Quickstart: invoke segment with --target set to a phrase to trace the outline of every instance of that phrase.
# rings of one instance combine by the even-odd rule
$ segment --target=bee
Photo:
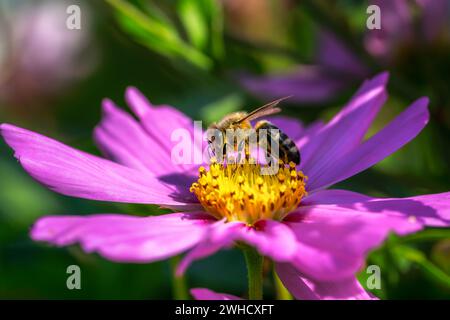
[[[267,116],[281,112],[281,108],[277,107],[278,103],[290,97],[284,97],[268,103],[256,109],[249,113],[243,112],[235,112],[225,116],[224,118],[217,122],[211,124],[208,129],[212,129],[219,130],[225,138],[227,130],[249,129],[254,129],[258,138],[263,137],[262,133],[265,133],[265,141],[270,141],[271,143],[265,144],[266,156],[269,158],[273,158],[272,156],[271,147],[278,147],[280,159],[287,163],[291,161],[298,165],[301,161],[301,158],[299,150],[293,140],[291,139],[275,125],[266,120],[261,120],[257,122],[253,128],[251,122],[262,117]],[[213,136],[207,140],[209,144],[214,150],[215,137]],[[238,146],[234,145],[234,150],[242,150],[242,143]],[[226,147],[226,141],[223,145],[223,155],[225,155]],[[245,138],[237,141],[245,142],[247,137],[243,137]],[[261,145],[259,139],[257,144]],[[260,130],[265,129],[264,132]]]

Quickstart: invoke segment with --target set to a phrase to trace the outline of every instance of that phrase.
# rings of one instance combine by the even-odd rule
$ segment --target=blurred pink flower
[[[449,36],[448,32],[450,13],[450,2],[447,0],[416,0],[412,1],[402,0],[397,1],[381,0],[372,0],[371,3],[379,6],[381,10],[382,28],[368,31],[365,36],[365,45],[369,53],[378,58],[385,64],[392,63],[401,51],[415,43],[421,43],[421,45],[429,45],[436,41],[441,37]],[[413,5],[417,6],[419,10],[418,19],[415,18],[413,12]]]
[[[3,30],[0,34],[2,41],[3,58],[0,62],[4,71],[0,78],[0,98],[14,104],[26,103],[60,93],[75,81],[89,74],[95,65],[94,51],[90,44],[90,25],[88,8],[83,7],[81,13],[82,24],[80,30],[69,30],[66,26],[66,20],[68,16],[66,10],[70,3],[63,1],[46,1],[36,4],[24,4],[12,7],[0,16],[0,21]]]
[[[377,300],[377,298],[365,291],[355,278],[353,282],[333,283],[317,283],[304,277],[299,274],[289,266],[286,265],[277,269],[277,273],[285,275],[284,282],[292,284],[289,287],[294,297],[303,300]],[[190,290],[191,295],[197,300],[242,300],[242,298],[233,295],[215,292],[211,290],[203,288],[195,288]]]
[[[315,104],[331,99],[354,83],[359,82],[369,75],[369,70],[358,58],[354,53],[350,50],[330,32],[322,31],[318,36],[318,47],[314,65],[304,65],[298,66],[288,73],[278,74],[279,75],[256,76],[248,74],[243,74],[239,76],[240,83],[251,92],[265,99],[271,99],[282,96],[293,96],[288,100],[292,102]]]
[[[370,69],[347,47],[345,43],[337,38],[331,30],[321,30],[318,35],[316,57],[313,65],[302,65],[287,73],[277,75],[257,76],[246,74],[240,76],[240,81],[245,88],[264,99],[274,99],[280,96],[294,95],[289,101],[301,103],[316,104],[329,100],[335,97],[344,89],[350,88],[355,82],[359,82],[370,74]],[[428,46],[441,39],[449,38],[449,30],[450,2],[446,0],[417,0],[413,1],[401,0],[373,0],[369,3],[380,6],[382,29],[367,30],[364,37],[364,44],[368,53],[374,57],[385,67],[391,66],[404,50],[414,44],[418,46]],[[413,17],[412,1],[419,7],[418,32],[416,26],[416,22]]]
[[[387,97],[386,90],[387,74],[383,73],[365,82],[346,106],[327,124],[319,123],[306,127],[294,119],[282,117],[274,118],[274,122],[294,140],[301,151],[303,160],[299,168],[310,178],[303,181],[293,167],[289,177],[278,177],[280,181],[288,181],[293,193],[299,190],[292,186],[307,187],[300,191],[303,196],[299,205],[290,212],[283,212],[285,202],[300,200],[283,197],[291,191],[280,188],[279,197],[269,206],[254,209],[251,201],[235,206],[232,197],[209,199],[214,194],[204,194],[205,198],[196,198],[188,189],[197,180],[198,164],[174,165],[171,160],[171,135],[174,130],[183,128],[193,133],[194,128],[192,120],[171,106],[153,106],[137,89],[129,88],[126,93],[126,99],[137,119],[118,108],[109,100],[103,101],[103,119],[95,129],[94,138],[108,160],[76,150],[45,136],[7,124],[1,124],[1,134],[25,170],[35,179],[52,190],[65,195],[95,200],[159,205],[179,211],[159,216],[141,217],[116,214],[100,214],[89,216],[50,216],[39,219],[31,230],[31,237],[35,240],[63,246],[79,243],[86,252],[95,252],[112,261],[146,263],[167,258],[188,251],[178,268],[180,275],[195,260],[211,255],[221,249],[233,246],[238,241],[247,243],[275,262],[277,271],[285,286],[298,298],[345,298],[367,297],[354,276],[364,265],[366,253],[380,245],[390,232],[403,235],[421,230],[426,226],[444,227],[450,224],[450,193],[415,196],[407,198],[375,198],[345,190],[326,190],[330,186],[348,178],[370,167],[396,151],[415,137],[428,122],[427,98],[420,98],[370,139],[364,140],[367,131]],[[250,192],[260,186],[259,179],[253,175],[247,182],[243,174],[234,191]],[[251,224],[246,220],[221,218],[220,214],[230,209],[257,217]],[[208,185],[207,172],[204,168],[200,170],[199,185]],[[219,168],[212,167],[212,176],[227,174]],[[210,211],[212,205],[219,202],[224,205],[216,211]],[[246,182],[250,191],[238,187]],[[284,214],[277,216],[272,210],[279,210]],[[204,209],[205,199],[211,202]],[[211,185],[219,191],[221,185]]]
[[[197,300],[241,300],[243,299],[233,295],[221,293],[217,293],[208,289],[202,288],[195,288],[190,290],[192,296]]]

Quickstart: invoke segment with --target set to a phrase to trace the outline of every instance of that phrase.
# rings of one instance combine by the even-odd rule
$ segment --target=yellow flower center
[[[203,167],[199,167],[199,179],[190,186],[190,191],[194,193],[204,208],[218,219],[225,218],[229,221],[243,221],[250,225],[261,219],[281,220],[290,212],[298,207],[302,199],[306,195],[305,186],[306,176],[295,168],[295,164],[291,162],[288,166],[281,163],[278,172],[272,175],[263,175],[261,169],[263,165],[246,162],[242,164],[223,164],[212,162],[208,171]]]

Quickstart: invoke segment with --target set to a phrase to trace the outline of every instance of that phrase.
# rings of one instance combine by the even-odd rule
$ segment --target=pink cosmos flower
[[[306,300],[318,300],[335,299],[350,298],[356,300],[377,300],[374,296],[364,291],[359,284],[355,284],[354,288],[350,288],[345,284],[341,286],[320,285],[303,278],[298,281],[298,286],[292,287],[293,291],[291,292],[296,296]],[[195,288],[190,290],[191,295],[197,300],[242,300],[242,298],[233,295],[222,293],[218,293],[205,288]],[[348,292],[353,292],[351,297],[348,296]],[[339,296],[339,292],[344,292],[343,296]],[[293,278],[288,281],[297,281]]]
[[[96,48],[92,46],[90,9],[86,5],[82,5],[82,28],[78,30],[70,30],[66,27],[67,9],[72,3],[68,1],[41,1],[37,2],[27,1],[19,3],[15,1],[7,1],[4,5],[6,10],[0,13],[0,65],[2,69],[0,76],[0,99],[17,106],[30,105],[35,105],[37,100],[45,99],[61,93],[77,80],[84,78],[91,73],[96,64]]]
[[[386,99],[387,74],[383,73],[365,82],[346,106],[328,123],[318,123],[305,127],[295,119],[277,117],[272,120],[295,141],[303,154],[300,167],[283,167],[277,176],[258,176],[260,171],[245,165],[232,171],[219,164],[213,164],[208,170],[195,164],[174,165],[171,160],[171,133],[180,127],[193,132],[194,127],[191,119],[170,106],[154,106],[134,87],[126,91],[126,99],[137,120],[117,107],[109,100],[103,101],[103,119],[94,131],[94,139],[107,159],[88,154],[36,133],[8,124],[1,124],[1,134],[25,170],[35,179],[53,191],[70,196],[103,201],[152,204],[174,209],[176,213],[145,217],[114,214],[100,214],[89,216],[50,216],[39,219],[30,231],[32,239],[62,246],[79,243],[85,252],[96,252],[108,259],[118,262],[146,263],[167,258],[187,251],[177,270],[182,274],[192,262],[238,243],[253,246],[258,252],[274,261],[279,277],[294,296],[301,299],[322,298],[339,299],[370,298],[355,278],[355,274],[363,267],[366,253],[380,245],[391,231],[401,235],[418,231],[426,226],[445,227],[450,224],[450,193],[415,196],[407,198],[374,198],[354,192],[327,188],[370,167],[402,147],[419,133],[428,121],[427,98],[420,98],[375,135],[364,141],[365,134]]]
[[[217,293],[208,289],[202,288],[195,288],[190,290],[191,295],[197,300],[242,300],[242,299],[236,296],[228,294],[221,293]]]
[[[369,75],[370,69],[353,51],[330,30],[321,28],[317,38],[317,48],[313,63],[309,65],[301,65],[286,73],[262,76],[246,74],[241,75],[239,79],[242,85],[248,90],[258,96],[269,100],[281,96],[293,95],[291,101],[310,104],[318,104],[333,99],[341,93]],[[382,66],[392,68],[405,60],[405,52],[417,49],[429,48],[439,41],[448,41],[450,2],[446,0],[416,0],[412,1],[404,0],[371,0],[368,4],[379,6],[381,14],[381,29],[367,30],[364,35],[364,47],[368,54],[377,60]]]

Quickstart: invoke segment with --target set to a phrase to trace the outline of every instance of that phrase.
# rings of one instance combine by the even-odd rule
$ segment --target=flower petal
[[[406,198],[374,198],[369,201],[362,202],[355,205],[362,210],[377,213],[399,216],[412,222],[421,224],[425,226],[438,227],[450,227],[450,192],[446,192],[444,193],[415,196]]]
[[[284,263],[282,264],[276,264],[276,269],[277,273],[284,285],[296,299],[305,300],[374,300],[376,298],[366,291],[363,288],[355,277],[333,282],[327,282],[311,280],[306,277],[290,264]]]
[[[347,86],[352,79],[348,79],[349,81],[342,80],[343,74],[336,75],[326,68],[318,66],[303,66],[293,72],[288,74],[267,76],[263,77],[244,74],[239,77],[240,83],[248,90],[254,94],[266,100],[273,100],[285,96],[292,96],[289,101],[299,103],[304,103],[317,104],[334,97]]]
[[[323,162],[321,166],[316,166],[310,171],[308,183],[310,189],[313,190],[326,187],[348,178],[370,167],[380,161],[394,152],[413,139],[424,127],[427,123],[429,118],[429,113],[427,107],[429,101],[428,98],[420,98],[413,103],[410,107],[403,112],[392,121],[383,129],[369,139],[340,158],[334,158],[328,162]]]
[[[282,223],[272,220],[260,220],[254,224],[254,227],[244,227],[239,230],[239,234],[238,236],[239,240],[243,241],[255,247],[262,255],[267,256],[276,261],[290,261],[297,252],[298,248],[296,238],[294,234],[289,227]]]
[[[95,129],[94,134],[94,138],[98,146],[107,157],[126,166],[143,171],[147,171],[157,175],[168,173],[174,171],[174,166],[171,161],[170,155],[160,147],[158,143],[148,135],[138,122],[134,120],[132,116],[116,107],[111,100],[105,99],[102,104],[103,108],[103,117],[101,122]]]
[[[318,120],[308,125],[303,131],[300,139],[295,140],[297,146],[302,154],[303,154],[303,146],[304,146],[310,142],[322,129],[325,125],[325,124],[322,120]]]
[[[446,31],[446,25],[448,29],[448,21],[450,9],[450,4],[448,0],[417,0],[418,5],[422,8],[422,19],[421,23],[424,35],[426,39],[430,42],[434,41],[438,36],[443,35]]]
[[[233,295],[221,293],[217,293],[211,290],[203,288],[194,288],[190,290],[191,295],[197,300],[241,300],[243,299]]]
[[[259,220],[252,228],[241,222],[230,222],[220,221],[212,225],[209,230],[209,233],[201,243],[200,243],[185,256],[177,268],[177,275],[183,274],[190,264],[194,261],[205,257],[211,255],[224,248],[230,247],[237,241],[243,241],[255,247],[262,255],[267,256],[277,261],[289,261],[294,258],[297,251],[297,245],[296,238],[292,231],[284,224],[276,221],[268,220]]]
[[[94,132],[94,138],[100,148],[107,157],[128,167],[154,175],[156,179],[183,198],[195,200],[189,190],[189,186],[197,179],[193,172],[186,172],[186,167],[174,164],[168,152],[159,145],[159,143],[147,133],[141,125],[127,113],[116,107],[112,101],[107,99],[103,101],[103,118],[100,124],[96,128]]]
[[[317,57],[319,64],[328,68],[332,71],[340,71],[344,75],[348,75],[350,74],[357,78],[364,78],[368,73],[368,69],[352,51],[341,41],[334,36],[331,32],[323,30],[319,33],[318,42],[319,47]]]
[[[332,189],[334,190],[320,190],[308,195],[302,200],[301,205],[304,206],[308,206],[320,204],[339,204],[352,203],[366,201],[373,199],[374,198],[358,193],[346,190]]]
[[[79,151],[47,137],[9,124],[1,124],[0,129],[1,134],[9,146],[14,149],[16,157],[27,172],[36,180],[53,190],[65,195],[95,200],[134,203],[144,203],[165,205],[182,206],[187,203],[196,203],[194,198],[181,195],[157,180],[151,174],[125,167],[107,160]]]
[[[395,56],[400,46],[410,41],[414,40],[415,32],[412,19],[413,17],[407,0],[386,1],[384,0],[371,0],[370,4],[373,4],[379,6],[383,16],[382,28],[371,30],[365,34],[365,41],[366,50],[372,55],[378,58],[381,63],[389,63]]]
[[[202,241],[185,255],[177,268],[176,272],[178,276],[183,274],[193,261],[212,255],[221,249],[231,247],[236,239],[237,239],[238,231],[244,227],[244,224],[240,222],[232,222],[226,223],[224,219],[211,225]]]
[[[192,120],[180,111],[168,105],[156,106],[150,103],[144,95],[140,91],[133,87],[129,87],[126,92],[126,101],[130,107],[139,119],[143,127],[147,132],[160,146],[167,154],[169,159],[173,148],[172,135],[174,131],[182,129],[185,130],[191,135],[192,141],[192,151],[194,157],[202,155],[203,149],[203,133],[200,128],[196,128]],[[199,166],[193,159],[192,163],[180,164],[175,165],[181,171],[188,171],[195,172]]]
[[[388,73],[382,73],[370,80],[365,82],[345,108],[340,112],[313,137],[301,147],[302,161],[301,168],[306,175],[313,179],[328,166],[359,145],[379,110],[386,99],[386,90],[385,88],[388,77]],[[314,184],[308,183],[308,190],[311,191],[317,187]]]
[[[342,203],[337,205],[327,204],[300,207],[296,213],[292,213],[285,219],[285,223],[289,226],[296,235],[299,247],[297,256],[292,263],[306,275],[314,279],[324,281],[333,281],[343,278],[347,278],[356,273],[362,266],[366,255],[372,249],[380,245],[390,232],[395,232],[400,235],[416,232],[427,225],[434,226],[450,226],[450,193],[431,195],[399,199],[371,199],[367,201]]]
[[[65,246],[80,243],[85,252],[97,252],[107,259],[118,262],[131,262],[146,263],[167,258],[178,254],[193,246],[203,238],[207,228],[213,221],[204,214],[198,213],[176,213],[159,216],[145,217],[106,214],[89,216],[68,216],[44,217],[38,220],[31,230],[31,238],[36,241],[44,241],[59,246]]]

